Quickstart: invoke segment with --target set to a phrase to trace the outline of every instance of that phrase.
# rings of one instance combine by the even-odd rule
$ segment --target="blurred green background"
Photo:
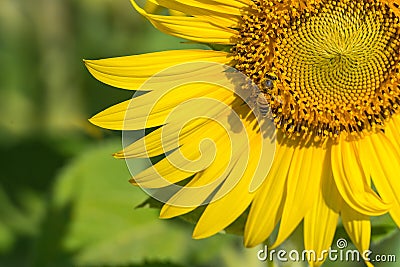
[[[219,266],[266,266],[256,258],[257,249],[243,249],[241,237],[221,234],[205,240],[191,240],[193,226],[179,219],[159,220],[157,209],[134,209],[148,197],[145,193],[127,183],[130,176],[124,162],[112,158],[111,154],[121,148],[121,133],[99,129],[89,124],[87,119],[104,108],[132,97],[132,92],[108,87],[93,79],[82,64],[82,58],[94,59],[173,49],[200,47],[192,44],[182,44],[182,40],[160,33],[134,11],[128,0],[34,0],[0,0],[0,149],[1,161],[0,182],[0,266]],[[399,248],[398,236],[384,246]],[[146,167],[144,162],[137,161],[138,169]],[[381,266],[398,266],[383,263]]]

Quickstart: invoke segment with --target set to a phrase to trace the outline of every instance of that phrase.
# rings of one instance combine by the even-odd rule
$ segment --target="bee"
[[[269,103],[264,94],[268,94],[268,91],[274,88],[275,84],[275,83],[278,79],[277,77],[272,74],[266,73],[265,77],[261,83],[261,88],[260,88],[256,86],[247,87],[251,89],[249,98],[247,103],[251,106],[254,111],[263,117],[267,117],[270,111],[270,108]]]
[[[269,90],[273,89],[275,85],[275,83],[278,79],[275,75],[267,73],[265,76],[265,78],[263,84],[263,89],[262,87],[263,92],[267,92]]]
[[[257,88],[255,88],[251,93],[250,97],[248,99],[249,102],[247,102],[256,114],[258,114],[262,116],[262,117],[266,117],[267,115],[270,111],[269,103],[266,98],[263,92],[262,92]]]
[[[256,105],[260,114],[262,117],[266,117],[270,110],[270,108],[269,104],[267,100],[262,92],[260,92],[257,96],[256,101]]]
[[[266,117],[269,112],[270,112],[270,108],[269,103],[266,98],[265,95],[270,90],[274,88],[275,84],[278,79],[275,75],[268,73],[265,76],[265,77],[261,91],[255,92],[255,98],[254,96],[256,109],[259,112],[262,117]]]

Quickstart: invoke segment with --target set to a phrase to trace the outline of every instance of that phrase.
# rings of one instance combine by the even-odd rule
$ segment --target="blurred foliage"
[[[111,88],[93,79],[82,63],[83,58],[93,59],[175,49],[202,47],[195,44],[182,44],[182,40],[160,33],[134,11],[128,0],[63,0],[1,0],[0,5],[0,150],[2,169],[0,173],[0,266],[130,266],[134,267],[227,266],[264,266],[256,257],[258,249],[243,249],[241,238],[227,234],[221,234],[205,240],[191,240],[193,226],[180,219],[160,220],[155,209],[134,209],[148,197],[138,188],[131,186],[128,182],[130,175],[123,161],[112,159],[111,154],[121,148],[120,133],[102,130],[91,125],[86,121],[90,116],[111,105],[131,97],[132,92]],[[393,249],[400,247],[398,235],[393,237],[383,221],[378,231],[382,237],[374,249],[393,253]],[[139,160],[136,165],[144,167],[145,163]]]

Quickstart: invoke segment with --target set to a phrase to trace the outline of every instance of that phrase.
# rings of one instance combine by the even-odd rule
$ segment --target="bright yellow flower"
[[[98,80],[115,87],[133,90],[150,90],[151,92],[114,106],[94,116],[90,121],[100,127],[119,130],[133,130],[162,126],[115,156],[122,158],[158,156],[168,151],[160,140],[169,113],[182,102],[201,96],[210,97],[228,105],[242,117],[251,152],[243,172],[232,171],[228,176],[234,176],[235,186],[207,205],[194,230],[194,238],[204,238],[223,230],[248,209],[243,242],[250,247],[259,244],[270,236],[275,227],[279,227],[274,246],[281,244],[303,220],[305,248],[319,253],[330,247],[339,217],[356,247],[361,251],[369,249],[371,233],[370,216],[378,216],[389,212],[396,224],[400,227],[400,183],[397,176],[400,171],[400,86],[400,12],[398,0],[287,0],[150,0],[154,4],[188,15],[170,16],[150,14],[131,1],[136,10],[150,21],[160,31],[195,42],[219,45],[229,51],[198,50],[169,51],[109,59],[85,61],[87,68]],[[260,156],[260,132],[254,116],[231,92],[211,85],[183,86],[168,94],[148,113],[148,106],[158,99],[157,89],[145,89],[142,85],[149,78],[167,68],[184,63],[201,61],[226,64],[242,72],[260,87],[270,108],[276,130],[276,148],[275,157],[267,176],[260,182],[260,186],[252,186],[252,179],[257,167],[252,162]],[[224,136],[224,129],[205,119],[197,119],[175,130],[181,130],[180,135],[169,138],[169,150],[180,147],[184,155],[193,160],[200,156],[199,142],[205,138],[215,139],[217,148],[232,145]],[[184,170],[164,159],[157,163],[155,168],[164,179],[172,183],[177,183],[193,177],[187,186],[204,186],[221,175],[221,166],[228,164],[228,156],[217,150],[214,162],[196,171]],[[184,206],[168,202],[161,211],[161,217],[170,218],[190,212],[217,191],[223,189],[223,181],[207,189],[199,196],[178,193],[170,198],[196,198],[192,205]],[[194,67],[180,72],[160,73],[153,85],[188,79],[206,70]],[[157,187],[153,167],[134,177],[132,181],[146,187]],[[221,121],[230,114],[214,112]],[[239,162],[243,155],[231,155]],[[323,263],[310,261],[314,267]],[[199,105],[191,108],[203,108]]]

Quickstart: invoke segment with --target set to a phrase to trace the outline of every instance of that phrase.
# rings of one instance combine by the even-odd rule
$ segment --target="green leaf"
[[[372,233],[371,240],[373,244],[378,244],[384,240],[390,237],[398,232],[398,228],[392,219],[389,214],[384,214],[386,215],[375,217],[371,217],[372,231]]]

